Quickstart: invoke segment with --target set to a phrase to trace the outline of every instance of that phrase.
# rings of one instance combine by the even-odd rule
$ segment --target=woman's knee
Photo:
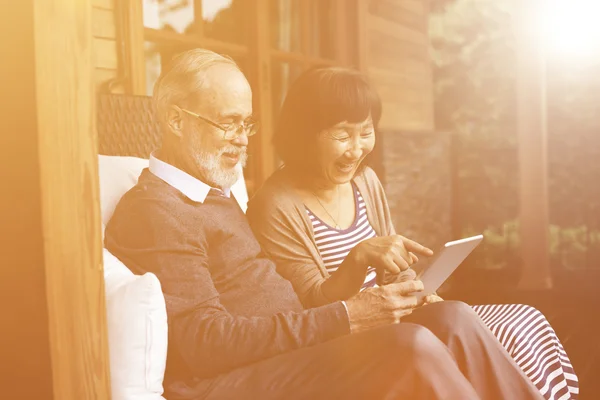
[[[383,340],[387,343],[386,350],[389,356],[396,359],[400,358],[418,360],[426,359],[434,359],[437,352],[442,352],[447,351],[446,347],[438,338],[435,334],[425,327],[411,323],[400,323],[391,326],[386,332]]]
[[[416,310],[410,317],[410,322],[421,325],[429,329],[439,337],[445,338],[449,335],[460,332],[467,332],[472,330],[471,328],[480,329],[482,323],[479,317],[476,313],[470,306],[463,302],[457,301],[445,301],[426,305]]]
[[[476,312],[472,308],[472,307],[465,303],[460,301],[443,301],[424,306],[424,310],[426,309],[428,312],[441,320],[446,320],[451,323],[453,322],[457,322],[462,319],[479,318]]]

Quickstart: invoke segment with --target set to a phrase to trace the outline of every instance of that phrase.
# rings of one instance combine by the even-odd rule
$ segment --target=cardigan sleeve
[[[292,283],[293,287],[305,308],[313,308],[333,302],[325,296],[322,290],[322,285],[327,279],[311,253],[310,249],[313,244],[311,238],[312,234],[305,225],[301,212],[295,204],[291,193],[267,187],[263,187],[259,192],[248,204],[247,216],[253,231],[263,250],[276,264],[277,272]]]
[[[370,167],[366,167],[362,175],[363,178],[371,199],[371,211],[375,216],[379,224],[381,232],[377,235],[384,236],[394,235],[396,232],[392,220],[388,202],[383,186],[377,175]]]

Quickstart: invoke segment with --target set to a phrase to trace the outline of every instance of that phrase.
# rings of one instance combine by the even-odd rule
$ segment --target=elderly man
[[[166,300],[170,331],[169,352],[165,384],[168,399],[315,399],[354,398],[417,399],[535,399],[542,398],[497,341],[466,304],[452,302],[432,304],[413,311],[417,301],[409,294],[422,289],[420,282],[412,280],[365,291],[345,303],[339,302],[305,311],[289,283],[276,273],[275,265],[263,256],[242,211],[228,189],[238,178],[238,164],[245,164],[248,138],[257,131],[252,116],[252,93],[247,80],[233,61],[209,51],[198,49],[179,54],[161,74],[154,88],[154,100],[164,133],[162,147],[151,157],[149,169],[142,172],[138,184],[122,198],[106,230],[106,247],[136,273],[154,272],[160,280]],[[414,245],[411,251],[427,251]]]

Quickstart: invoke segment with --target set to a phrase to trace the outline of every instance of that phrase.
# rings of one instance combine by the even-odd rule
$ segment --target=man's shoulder
[[[131,188],[120,200],[119,205],[126,204],[144,208],[158,206],[162,204],[166,204],[175,205],[179,203],[183,204],[183,200],[181,195],[179,195],[178,191],[165,182],[160,179],[146,169],[140,176],[136,185]]]
[[[176,214],[185,203],[181,194],[165,182],[155,176],[146,169],[141,175],[136,185],[123,195],[118,204],[112,217],[109,222],[109,226],[117,224],[122,226],[123,224],[148,225],[154,225],[166,222],[172,214]]]

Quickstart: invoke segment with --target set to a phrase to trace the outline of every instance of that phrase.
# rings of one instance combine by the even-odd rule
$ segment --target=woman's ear
[[[183,137],[183,114],[179,108],[173,106],[168,109],[166,117],[166,121],[170,131],[178,137]]]

